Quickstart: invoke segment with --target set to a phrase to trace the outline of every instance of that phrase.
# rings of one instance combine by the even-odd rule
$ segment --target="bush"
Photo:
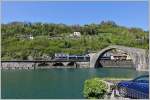
[[[108,87],[106,83],[99,78],[94,78],[92,79],[86,80],[84,84],[84,88],[83,93],[84,93],[84,97],[89,99],[90,98],[99,99],[103,99],[105,94],[106,94],[107,90]]]

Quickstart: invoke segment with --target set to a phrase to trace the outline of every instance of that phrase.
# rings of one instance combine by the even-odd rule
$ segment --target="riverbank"
[[[104,78],[99,78],[102,80],[109,81],[109,80],[113,81],[117,80],[115,81],[122,80],[132,80],[132,78],[115,78],[108,77]]]
[[[129,81],[134,79],[132,78],[100,78],[100,79],[105,81],[111,84],[112,85],[114,85],[121,81]]]

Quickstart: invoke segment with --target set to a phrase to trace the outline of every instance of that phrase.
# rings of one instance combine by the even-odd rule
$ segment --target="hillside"
[[[56,53],[60,53],[60,52],[72,54],[85,54],[89,52],[95,51],[95,52],[104,48],[112,44],[121,45],[140,48],[148,49],[149,43],[148,45],[149,41],[148,31],[146,32],[139,28],[129,28],[117,25],[115,22],[111,21],[103,21],[99,24],[92,24],[80,26],[81,25],[71,25],[71,26],[63,24],[43,23],[32,23],[14,22],[7,24],[2,24],[1,27],[1,34],[2,40],[1,42],[2,46],[1,51],[2,49],[1,56],[2,60],[11,60],[15,59],[26,60],[30,58],[34,58],[33,59],[44,56],[52,56]],[[80,32],[82,36],[78,37],[74,37],[70,38],[70,34],[74,33],[72,32]],[[29,38],[31,35],[33,39]]]

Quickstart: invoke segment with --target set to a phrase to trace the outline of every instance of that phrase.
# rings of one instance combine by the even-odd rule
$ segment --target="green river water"
[[[22,98],[27,99],[25,98],[34,99],[42,98],[53,99],[61,99],[59,98],[66,99],[78,99],[83,98],[83,85],[85,80],[94,77],[102,77],[108,78],[106,77],[121,78],[133,78],[139,76],[139,75],[148,74],[148,72],[140,72],[133,70],[135,69],[127,68],[109,68],[89,69],[83,69],[85,68],[77,69],[68,69],[63,68],[61,69],[49,69],[29,70],[2,70],[1,73],[1,92],[2,98]]]

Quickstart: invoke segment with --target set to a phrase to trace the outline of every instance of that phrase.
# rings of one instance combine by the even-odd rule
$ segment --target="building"
[[[74,38],[80,38],[81,37],[81,33],[79,32],[74,32],[74,33],[69,35],[69,37]]]
[[[31,35],[29,35],[26,37],[32,40],[35,38]]]
[[[73,35],[76,36],[80,37],[81,35],[81,33],[79,32],[74,32]]]
[[[121,53],[122,52],[116,53],[108,52],[104,54],[101,58],[101,59],[105,59],[116,60],[131,60],[131,58],[128,54],[123,52]]]
[[[27,39],[33,40],[35,38],[31,35],[16,35],[16,39],[17,38],[22,40]]]
[[[114,54],[112,55],[111,55],[110,59],[113,60],[127,60],[127,55],[123,54]]]

